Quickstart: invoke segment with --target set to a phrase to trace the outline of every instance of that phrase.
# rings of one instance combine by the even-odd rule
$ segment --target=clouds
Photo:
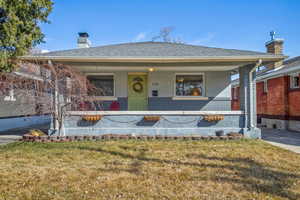
[[[210,32],[208,33],[204,36],[197,39],[193,41],[191,41],[191,44],[198,45],[205,45],[209,44],[214,41],[216,35],[214,34],[216,33],[212,33]]]
[[[138,42],[144,40],[146,37],[147,33],[145,32],[141,32],[135,36],[133,40],[134,42]]]

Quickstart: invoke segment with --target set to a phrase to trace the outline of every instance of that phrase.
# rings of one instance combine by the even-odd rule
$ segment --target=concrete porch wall
[[[73,111],[67,113],[60,134],[64,136],[87,135],[119,134],[142,135],[155,135],[178,136],[190,136],[194,135],[199,136],[215,136],[217,131],[224,131],[224,134],[233,133],[231,132],[244,134],[247,138],[260,138],[260,129],[251,130],[245,129],[245,116],[243,112],[239,111],[158,111],[91,111]],[[220,121],[206,121],[204,118],[205,115],[223,115],[224,119]],[[98,121],[87,121],[83,119],[83,115],[100,115],[103,117]],[[156,116],[160,116],[160,120],[151,122],[143,120],[145,115]],[[58,135],[59,133],[52,128],[48,131],[50,135]]]
[[[165,135],[188,136],[192,135],[211,136],[216,135],[216,131],[223,130],[225,134],[233,132],[243,133],[244,119],[243,115],[226,115],[223,121],[215,122],[208,122],[203,119],[203,116],[195,115],[161,115],[161,119],[156,122],[147,122],[143,120],[144,115],[115,115],[109,116],[104,116],[99,122],[90,122],[83,120],[81,116],[67,116],[65,119],[64,128],[62,131],[65,136],[82,135],[91,135],[114,134],[123,134],[146,135]],[[49,133],[51,134],[51,129]]]

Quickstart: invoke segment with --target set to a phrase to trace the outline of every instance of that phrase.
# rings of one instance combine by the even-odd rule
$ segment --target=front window
[[[91,88],[89,88],[89,95],[92,96],[114,96],[114,76],[112,75],[89,75],[91,76],[87,76],[87,78],[91,84]]]
[[[204,75],[202,74],[196,74],[190,75],[182,74],[177,74],[176,77],[176,96],[204,96]]]
[[[292,75],[291,78],[291,88],[299,88],[299,83],[300,85],[299,79],[300,81],[299,74],[294,74],[296,75]]]

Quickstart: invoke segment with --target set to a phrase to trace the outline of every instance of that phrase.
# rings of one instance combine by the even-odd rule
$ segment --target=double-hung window
[[[299,73],[295,73],[295,74],[290,75],[290,88],[294,89],[295,88],[299,88],[300,84],[300,80]]]

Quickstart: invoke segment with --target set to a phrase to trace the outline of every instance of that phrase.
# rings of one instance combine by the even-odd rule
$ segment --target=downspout
[[[250,103],[250,111],[249,109],[250,115],[250,128],[255,128],[254,122],[253,118],[254,120],[254,114],[253,110],[257,108],[253,108],[255,107],[254,106],[256,107],[256,102],[255,105],[254,104],[254,98],[257,98],[253,96],[253,84],[256,84],[256,75],[254,80],[253,78],[253,74],[256,70],[262,63],[262,59],[259,59],[256,63],[254,67],[250,70],[249,75],[250,87],[249,85],[250,89],[249,87],[250,95],[249,93],[250,97],[250,101],[251,100],[253,101],[251,102],[252,101],[248,102]]]

